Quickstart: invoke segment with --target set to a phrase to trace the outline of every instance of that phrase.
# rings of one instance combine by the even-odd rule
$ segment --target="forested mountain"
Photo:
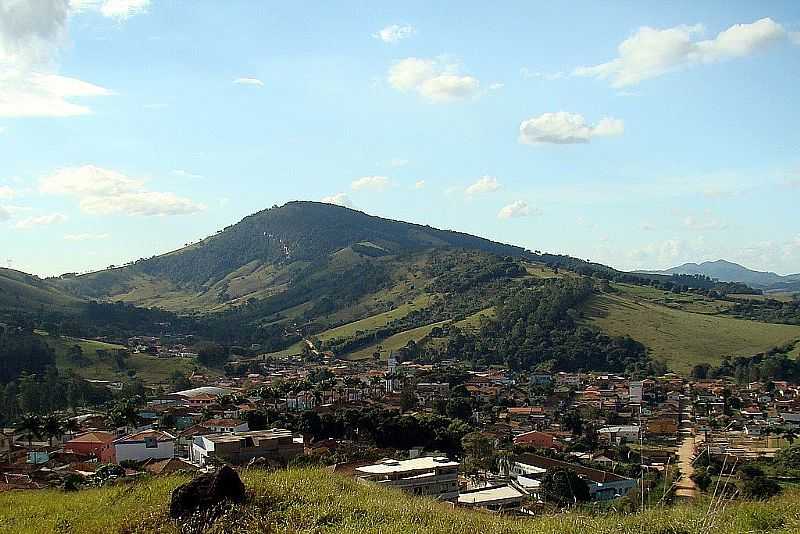
[[[0,322],[76,338],[99,338],[123,344],[128,336],[175,334],[265,353],[295,353],[303,348],[303,338],[343,358],[386,358],[391,350],[403,358],[432,361],[456,358],[482,363],[501,363],[513,368],[626,370],[646,372],[664,368],[650,357],[654,354],[680,369],[689,350],[708,354],[707,348],[676,344],[674,337],[713,340],[717,332],[742,331],[746,325],[763,335],[729,339],[720,355],[745,356],[800,337],[795,304],[758,300],[728,300],[727,295],[754,292],[744,284],[715,281],[704,275],[630,274],[574,257],[532,251],[457,232],[380,218],[339,206],[312,202],[293,202],[254,214],[204,240],[176,251],[86,275],[68,274],[45,280],[13,271],[0,272]],[[619,312],[640,306],[645,312],[632,324]],[[668,312],[675,325],[664,325],[658,317]],[[647,316],[661,326],[640,329]],[[704,313],[719,315],[710,327]]]
[[[522,256],[526,251],[519,247],[499,243],[467,234],[371,216],[362,212],[334,205],[314,202],[289,202],[254,214],[202,241],[171,253],[140,260],[126,266],[81,276],[63,276],[53,282],[77,296],[95,298],[118,296],[134,302],[162,305],[174,309],[207,307],[244,297],[263,295],[264,285],[282,285],[297,270],[311,263],[322,261],[335,252],[348,248],[361,255],[375,257],[442,247],[458,247],[505,255]],[[196,296],[210,292],[215,294],[193,304],[189,302],[147,302],[148,298],[142,295],[142,286],[154,281],[160,294],[183,292]],[[248,284],[245,280],[260,279],[262,283]],[[138,294],[125,298],[130,290],[138,290]]]
[[[671,275],[678,274],[706,276],[724,282],[740,282],[757,289],[770,290],[800,290],[800,274],[782,276],[772,272],[755,271],[735,263],[721,259],[714,261],[707,261],[699,264],[695,263],[687,263],[661,271],[643,271],[641,273]]]

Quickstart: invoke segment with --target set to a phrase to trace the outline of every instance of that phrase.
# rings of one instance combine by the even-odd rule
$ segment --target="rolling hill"
[[[0,310],[28,310],[32,308],[42,308],[68,310],[73,310],[81,304],[81,299],[62,291],[50,282],[22,272],[10,269],[0,268]]]
[[[701,275],[725,282],[739,282],[744,283],[754,288],[773,291],[800,291],[800,274],[795,274],[783,276],[772,272],[755,271],[735,263],[721,259],[714,261],[707,261],[699,264],[695,263],[687,263],[661,271],[638,271],[642,274],[654,274],[669,275],[676,274]]]
[[[84,275],[69,275],[43,280],[16,272],[0,277],[0,288],[7,289],[5,302],[31,309],[49,305],[81,310],[85,319],[87,301],[123,302],[141,307],[168,310],[127,321],[137,327],[154,321],[185,322],[181,329],[229,344],[259,344],[264,352],[279,356],[301,353],[303,338],[311,338],[340,357],[350,359],[370,358],[377,352],[383,358],[412,344],[446,353],[448,337],[457,331],[480,337],[479,325],[496,320],[497,304],[527,288],[561,287],[586,276],[593,280],[595,294],[582,307],[580,324],[615,337],[629,336],[645,345],[651,357],[665,360],[673,368],[684,372],[697,362],[715,363],[726,355],[750,355],[800,338],[800,327],[735,318],[726,313],[735,303],[719,292],[712,298],[696,292],[676,293],[665,275],[634,275],[569,257],[545,254],[457,232],[380,218],[347,208],[314,202],[293,202],[253,214],[199,242],[167,254]],[[561,327],[575,315],[564,308],[553,324]],[[515,346],[504,348],[536,355],[540,348]],[[114,370],[100,365],[98,375],[108,376]],[[501,342],[502,330],[494,329],[495,342]],[[94,314],[106,320],[109,309]],[[584,350],[571,345],[567,350]]]

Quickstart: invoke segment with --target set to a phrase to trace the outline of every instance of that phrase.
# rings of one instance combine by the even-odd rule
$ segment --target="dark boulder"
[[[172,493],[170,507],[170,517],[175,518],[186,518],[198,512],[206,512],[226,501],[236,503],[242,503],[245,499],[245,487],[235,470],[226,465],[215,472],[201,475],[191,481],[176,488]]]

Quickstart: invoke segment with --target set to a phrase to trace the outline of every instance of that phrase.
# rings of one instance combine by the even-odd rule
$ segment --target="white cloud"
[[[11,214],[4,206],[0,206],[0,222],[9,220],[11,218]]]
[[[782,26],[770,18],[764,18],[749,24],[737,24],[719,33],[715,38],[707,40],[696,40],[704,31],[702,25],[687,26],[683,25],[665,29],[642,27],[618,46],[619,56],[609,62],[593,66],[580,67],[572,71],[574,75],[609,79],[612,86],[617,88],[636,84],[644,80],[654,78],[669,72],[694,65],[714,63],[752,54],[776,42],[787,39],[788,34]]]
[[[408,159],[396,158],[392,158],[394,159],[390,160],[389,165],[393,167],[403,167],[409,164],[409,160]]]
[[[40,226],[47,226],[55,224],[59,224],[64,222],[68,219],[62,214],[56,213],[46,215],[30,217],[17,221],[15,228],[23,230],[28,230]]]
[[[192,179],[200,179],[204,177],[199,174],[192,173],[188,171],[181,169],[176,169],[172,171],[173,175],[183,178]]]
[[[421,189],[425,188],[426,184],[425,180],[419,180],[417,181],[416,181],[414,186],[416,190],[417,189]]]
[[[86,11],[95,11],[106,17],[121,20],[125,20],[133,16],[147,13],[152,0],[69,0],[69,6],[72,11],[78,13]]]
[[[96,215],[119,214],[149,216],[176,215],[196,213],[205,210],[205,206],[170,192],[158,192],[148,190],[144,180],[131,178],[119,172],[90,165],[62,169],[40,180],[39,187],[40,192],[47,194],[72,196],[78,198],[80,209],[86,213]]]
[[[0,186],[0,199],[7,200],[5,199],[10,199],[14,198],[17,194],[15,190],[8,186]]]
[[[490,84],[488,88],[490,91],[494,91],[502,89],[505,87],[505,84],[500,82],[496,82],[491,84]]]
[[[233,83],[239,85],[245,85],[258,87],[262,87],[265,85],[263,81],[259,79],[250,77],[241,77],[234,80]]]
[[[704,216],[688,215],[683,218],[683,225],[690,230],[698,231],[719,230],[727,228],[727,225],[723,222],[707,214]]]
[[[498,219],[509,219],[513,218],[526,217],[530,215],[537,215],[541,213],[541,211],[537,209],[531,209],[527,202],[522,200],[518,200],[507,205],[500,209],[497,215]]]
[[[525,79],[543,79],[547,81],[553,81],[561,79],[565,77],[565,74],[562,72],[558,72],[548,73],[529,70],[526,66],[520,69],[520,75]]]
[[[448,63],[434,59],[423,59],[411,57],[397,62],[390,68],[388,75],[388,82],[394,88],[402,92],[415,91],[424,98],[437,103],[443,103],[467,99],[478,95],[480,87],[480,81],[471,76],[463,76],[459,74],[458,64]]]
[[[82,233],[78,234],[64,234],[64,240],[71,241],[84,241],[101,240],[109,238],[111,234],[105,233],[98,234],[90,233]]]
[[[563,144],[586,143],[595,137],[621,135],[624,131],[624,124],[622,120],[609,117],[603,118],[594,126],[587,124],[583,116],[576,113],[560,112],[545,113],[537,117],[531,118],[522,122],[519,127],[520,133],[519,142],[532,145],[546,143]]]
[[[57,74],[54,67],[58,49],[64,44],[67,32],[69,6],[66,0],[44,0],[35,2],[19,1],[0,1],[0,117],[65,117],[88,114],[91,110],[85,105],[72,102],[71,98],[104,96],[112,94],[109,90],[91,83]]]
[[[323,197],[320,202],[351,208],[353,207],[353,204],[349,198],[346,193],[341,192],[330,196]]]
[[[367,190],[382,191],[390,187],[391,181],[388,177],[382,176],[367,176],[354,180],[351,184],[351,188],[356,191],[361,190]]]
[[[495,192],[501,188],[501,186],[496,177],[490,176],[484,176],[465,189],[465,194],[470,195]]]
[[[396,43],[413,35],[416,31],[411,25],[402,25],[393,24],[382,29],[374,34],[372,35],[376,38],[386,43]]]

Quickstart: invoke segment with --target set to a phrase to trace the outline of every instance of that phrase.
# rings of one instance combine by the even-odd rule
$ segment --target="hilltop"
[[[530,518],[513,518],[455,508],[426,498],[413,497],[398,491],[365,485],[323,469],[291,469],[271,472],[243,470],[243,479],[252,496],[246,504],[231,509],[205,532],[311,532],[318,533],[353,532],[382,534],[401,533],[454,533],[471,532],[507,534],[670,533],[737,534],[743,532],[784,533],[800,530],[800,515],[796,506],[798,494],[791,492],[766,502],[733,502],[708,516],[708,501],[647,510],[643,513],[625,514],[588,509]],[[184,475],[145,478],[138,482],[68,493],[58,490],[13,491],[0,494],[0,532],[19,534],[50,532],[106,533],[111,532],[180,532],[178,525],[168,519],[169,497],[171,490],[188,479]]]
[[[774,291],[787,291],[800,290],[800,274],[794,274],[782,276],[772,272],[766,272],[753,270],[736,263],[720,259],[715,261],[708,261],[700,263],[687,263],[661,271],[637,271],[642,274],[652,274],[671,275],[675,274],[696,275],[701,275],[725,282],[740,282],[755,288]]]
[[[697,275],[632,274],[567,256],[552,255],[449,230],[381,218],[339,206],[313,202],[292,202],[255,213],[203,240],[167,254],[84,275],[68,274],[45,280],[11,270],[0,275],[0,312],[30,315],[36,323],[68,324],[59,331],[75,338],[101,337],[121,341],[134,334],[159,335],[164,324],[174,333],[196,335],[228,345],[257,346],[261,352],[279,356],[301,353],[305,338],[345,359],[386,358],[390,352],[412,349],[416,357],[437,358],[454,357],[517,365],[517,356],[529,364],[570,360],[572,366],[606,365],[609,360],[595,361],[598,355],[617,353],[617,363],[643,361],[641,351],[624,339],[642,342],[650,357],[665,361],[673,370],[686,371],[697,362],[717,363],[725,356],[750,355],[800,339],[797,314],[792,302],[776,305],[751,295],[746,308],[726,295],[754,292],[743,284],[728,284]],[[533,333],[550,324],[550,335],[511,339],[519,331],[510,325],[529,321]],[[90,376],[108,376],[114,366],[99,361],[79,371]],[[541,294],[555,302],[541,306],[541,318],[522,311],[540,305]],[[516,311],[501,305],[522,295],[527,297]],[[58,353],[63,344],[51,338]],[[584,327],[592,329],[592,335],[575,329]],[[581,287],[582,276],[591,287]],[[576,347],[569,339],[583,340]],[[499,325],[513,319],[506,329]]]

